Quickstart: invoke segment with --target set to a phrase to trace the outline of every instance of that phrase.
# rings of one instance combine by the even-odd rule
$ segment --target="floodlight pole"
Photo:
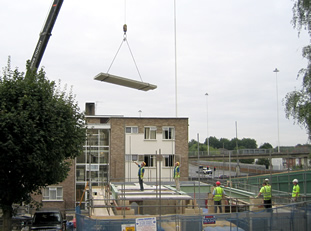
[[[279,107],[278,100],[279,102],[278,97],[278,88],[277,73],[280,71],[276,68],[274,69],[276,70],[272,71],[276,73],[276,89],[277,105],[277,127],[278,143],[278,154],[280,151],[280,147],[279,132]]]
[[[175,114],[177,118],[178,116],[178,94],[177,89],[178,91],[177,82],[178,84],[177,77],[177,46],[177,40],[176,35],[177,31],[176,26],[177,28],[176,11],[176,0],[174,0],[174,42],[175,48],[174,46],[175,60]]]
[[[207,149],[208,157],[210,155],[209,140],[208,125],[208,93],[205,93],[206,99],[206,103],[207,117]]]

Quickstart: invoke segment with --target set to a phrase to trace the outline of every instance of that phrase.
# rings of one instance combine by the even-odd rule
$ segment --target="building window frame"
[[[125,160],[127,161],[131,161],[129,162],[134,161],[139,161],[138,154],[125,154]]]
[[[63,201],[63,187],[61,186],[48,186],[43,189],[42,196],[43,201]]]
[[[138,134],[138,127],[136,126],[126,126],[125,131],[127,134]]]
[[[155,156],[153,155],[144,155],[144,161],[146,164],[145,168],[146,167],[155,167]]]
[[[147,140],[156,140],[156,136],[157,128],[156,126],[145,126],[144,129],[144,139]]]
[[[175,156],[173,155],[164,155],[164,167],[173,167],[174,165],[174,160]]]
[[[169,126],[165,126],[167,127],[163,127],[162,130],[162,139],[165,140],[174,140],[175,138],[175,127]]]

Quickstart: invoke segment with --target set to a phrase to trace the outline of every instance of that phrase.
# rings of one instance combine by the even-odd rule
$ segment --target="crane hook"
[[[126,40],[126,39],[127,25],[125,23],[123,26],[124,36],[124,40]]]

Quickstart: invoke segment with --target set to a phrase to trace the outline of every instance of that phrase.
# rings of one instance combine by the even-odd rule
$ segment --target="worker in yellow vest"
[[[219,209],[220,213],[222,213],[222,210],[221,201],[225,195],[224,189],[221,187],[220,186],[221,184],[218,180],[216,183],[216,186],[213,191],[213,195],[212,197],[214,201],[215,209],[215,213],[217,213],[217,206]]]
[[[178,162],[176,162],[175,165],[173,175],[173,177],[175,181],[176,190],[179,191],[180,191],[180,185],[179,181],[180,175],[180,166],[179,168],[180,163]]]
[[[140,166],[137,162],[133,162],[139,167],[138,174],[139,182],[140,186],[140,190],[143,191],[144,191],[143,182],[144,173],[145,171],[144,166],[146,166],[146,163],[144,162],[142,162]]]
[[[300,194],[300,186],[298,185],[298,181],[299,180],[295,179],[293,181],[294,187],[293,185],[292,196],[292,202],[297,202],[297,200]]]
[[[268,184],[270,183],[265,180],[263,183],[261,188],[257,196],[255,197],[257,198],[261,195],[263,195],[264,199],[264,207],[267,209],[271,209],[272,207],[272,199],[271,201],[272,196],[272,192],[271,185]]]

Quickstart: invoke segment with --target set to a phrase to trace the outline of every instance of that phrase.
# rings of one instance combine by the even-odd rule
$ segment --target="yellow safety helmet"
[[[178,162],[175,163],[179,166],[181,164]]]

